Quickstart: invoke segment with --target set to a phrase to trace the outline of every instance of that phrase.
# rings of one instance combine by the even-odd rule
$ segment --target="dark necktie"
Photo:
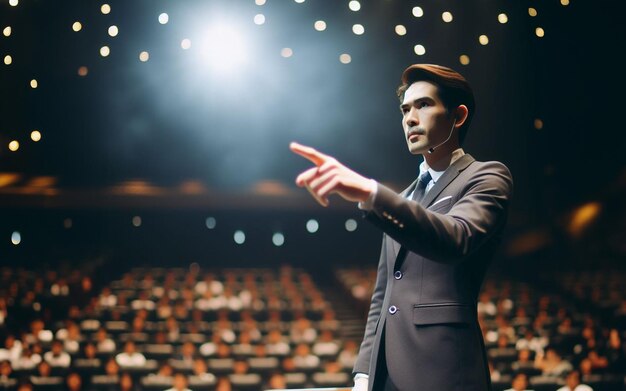
[[[426,187],[431,180],[431,176],[429,171],[427,171],[421,175],[418,180],[415,191],[414,190],[412,199],[415,201],[420,202],[424,196]]]

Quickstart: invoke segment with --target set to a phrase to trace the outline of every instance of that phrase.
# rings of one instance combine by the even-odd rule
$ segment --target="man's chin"
[[[419,155],[423,154],[427,152],[427,148],[425,146],[409,145],[408,148],[410,153],[414,155]]]

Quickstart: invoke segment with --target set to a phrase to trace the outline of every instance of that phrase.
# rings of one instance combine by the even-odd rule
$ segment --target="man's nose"
[[[409,112],[407,114],[405,120],[406,125],[409,127],[417,126],[419,124],[419,120],[418,117],[412,107]]]

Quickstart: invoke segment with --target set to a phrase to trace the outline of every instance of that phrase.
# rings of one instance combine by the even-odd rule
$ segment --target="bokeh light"
[[[72,24],[72,29],[74,32],[78,32],[82,30],[82,24],[79,22],[77,21]]]
[[[32,89],[36,89],[38,86],[38,81],[36,79],[32,79],[30,82],[30,86]]]
[[[353,33],[357,35],[363,35],[365,31],[365,29],[363,25],[359,24],[354,24],[352,28]]]
[[[8,147],[10,151],[14,152],[18,150],[19,150],[20,145],[18,141],[17,140],[13,140],[9,142]]]
[[[118,27],[114,25],[113,25],[108,28],[108,34],[112,37],[114,37],[118,35],[119,31]]]
[[[311,219],[306,222],[306,228],[309,233],[316,233],[319,229],[319,225],[318,221],[314,219]]]
[[[447,23],[448,23],[452,22],[453,18],[453,15],[449,12],[447,11],[442,13],[442,20]]]
[[[187,50],[191,48],[191,40],[187,38],[186,38],[181,41],[181,48],[185,50]]]
[[[12,30],[11,26],[6,26],[3,30],[3,34],[5,37],[9,37],[11,35],[12,31]]]
[[[139,60],[142,62],[147,62],[149,59],[149,53],[146,51],[142,51],[139,55]]]
[[[110,48],[108,46],[104,46],[100,48],[100,54],[102,57],[106,57],[109,56],[110,52]]]
[[[468,65],[470,63],[470,59],[468,55],[461,55],[459,58],[459,62],[463,65]]]
[[[414,46],[414,52],[418,55],[424,55],[426,52],[424,45],[418,44]]]
[[[315,22],[314,25],[315,30],[319,31],[323,31],[325,30],[327,26],[325,21],[321,20],[319,20]]]
[[[283,234],[279,232],[273,234],[272,239],[273,244],[278,247],[282,246],[285,242],[285,238]]]
[[[290,48],[284,48],[282,49],[281,50],[281,56],[285,58],[288,58],[292,56],[293,54],[293,50]]]
[[[41,133],[37,130],[33,130],[30,135],[32,141],[36,142],[40,141],[42,137]]]
[[[163,25],[168,23],[169,19],[169,15],[166,13],[161,13],[158,17],[158,22]]]
[[[423,10],[421,7],[417,6],[415,7],[413,7],[412,12],[413,16],[418,17],[418,18],[423,16],[424,14]]]
[[[397,35],[402,36],[406,35],[407,31],[405,26],[401,25],[396,25],[395,27],[395,31]]]
[[[489,43],[489,39],[487,35],[480,35],[479,38],[479,43],[484,46],[488,44]]]
[[[266,20],[265,15],[261,14],[256,14],[258,15],[255,15],[253,20],[256,25],[262,25],[264,24]]]
[[[342,64],[349,64],[352,60],[351,56],[348,54],[344,53],[339,56],[339,59]]]
[[[234,232],[233,238],[235,242],[236,243],[241,245],[241,244],[245,243],[246,237],[245,233],[242,231],[240,230],[238,230]]]
[[[21,242],[21,236],[20,232],[16,231],[13,231],[11,235],[11,243],[14,245],[19,245]]]
[[[498,21],[502,24],[504,24],[508,22],[508,16],[504,13],[500,13],[498,16]]]
[[[351,0],[348,5],[350,10],[355,12],[360,10],[361,9],[361,5],[359,1],[355,0]]]
[[[110,5],[105,3],[101,7],[101,13],[106,15],[110,13],[111,12],[111,8]]]

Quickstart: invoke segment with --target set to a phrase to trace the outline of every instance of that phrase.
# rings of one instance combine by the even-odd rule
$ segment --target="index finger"
[[[311,147],[305,146],[295,142],[291,142],[290,147],[291,151],[313,162],[316,166],[320,166],[328,160],[329,156],[326,155],[318,151]]]

